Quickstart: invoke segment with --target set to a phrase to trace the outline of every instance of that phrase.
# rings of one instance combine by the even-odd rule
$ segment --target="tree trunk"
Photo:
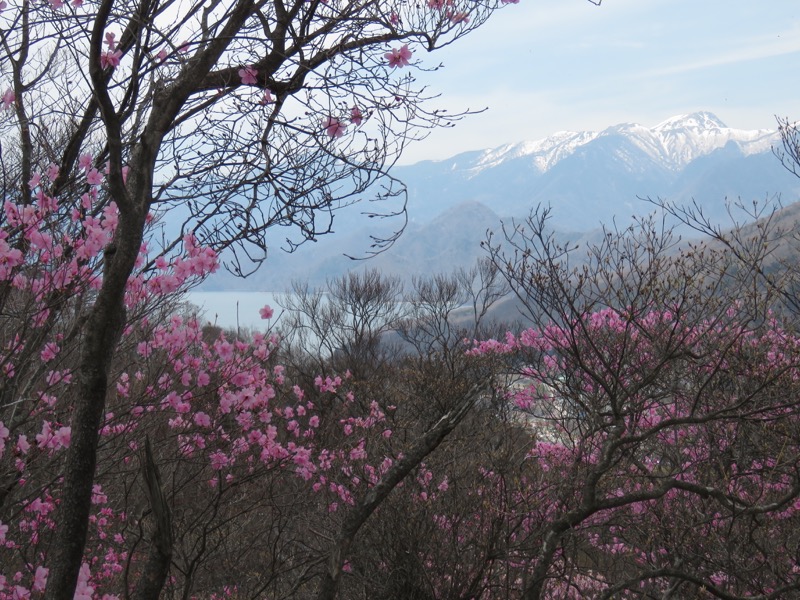
[[[145,446],[142,455],[142,472],[146,494],[148,498],[154,523],[150,551],[141,575],[132,596],[132,600],[157,600],[164,585],[169,571],[172,554],[172,526],[170,509],[163,491],[159,471],[152,454],[149,438],[145,438]]]
[[[48,557],[49,574],[45,596],[46,600],[73,600],[87,536],[100,427],[103,420],[111,361],[125,322],[124,294],[127,281],[132,270],[142,241],[144,218],[121,211],[115,242],[106,249],[104,279],[84,329],[84,340],[77,380],[77,388],[71,422],[71,443],[66,452],[64,475],[56,521],[55,539]]]

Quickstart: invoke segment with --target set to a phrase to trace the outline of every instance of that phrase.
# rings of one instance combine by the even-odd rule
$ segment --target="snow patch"
[[[561,131],[541,140],[521,142],[483,151],[475,162],[466,169],[470,178],[487,169],[494,168],[505,162],[522,158],[529,159],[541,172],[545,172],[583,146],[602,136],[622,136],[655,160],[671,170],[679,171],[694,160],[726,146],[730,142],[734,142],[745,156],[767,151],[781,140],[778,131],[766,129],[754,130],[744,130],[729,128],[715,114],[705,111],[674,116],[650,128],[634,123],[625,123],[612,126],[600,132],[579,132]]]

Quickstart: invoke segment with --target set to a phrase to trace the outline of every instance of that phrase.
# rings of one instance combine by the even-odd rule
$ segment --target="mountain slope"
[[[487,229],[499,229],[501,219],[524,218],[537,205],[552,206],[551,226],[559,231],[587,232],[613,220],[624,227],[633,216],[653,211],[653,207],[640,198],[660,198],[679,203],[697,202],[713,220],[725,221],[727,203],[741,199],[744,203],[779,196],[786,205],[800,198],[800,181],[785,170],[770,150],[780,142],[777,131],[732,129],[711,113],[700,112],[670,118],[652,127],[623,123],[598,132],[559,132],[543,140],[513,144],[487,150],[461,153],[451,158],[395,168],[392,174],[407,184],[409,225],[393,249],[365,263],[399,275],[443,271],[472,264]],[[343,253],[364,257],[375,220],[364,219],[358,227],[339,220],[338,234],[300,249],[295,255],[288,256],[276,251],[257,275],[245,282],[218,278],[208,286],[282,290],[291,278],[300,276],[316,283],[360,264],[342,257]]]

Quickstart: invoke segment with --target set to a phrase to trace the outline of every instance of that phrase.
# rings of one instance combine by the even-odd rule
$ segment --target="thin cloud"
[[[635,121],[648,127],[677,114],[703,109],[714,112],[733,128],[768,128],[774,125],[773,114],[797,116],[796,99],[800,90],[800,80],[789,76],[787,61],[795,61],[800,50],[800,18],[795,0],[773,0],[767,9],[720,0],[698,3],[687,0],[612,0],[597,8],[582,0],[528,0],[508,6],[466,40],[437,55],[448,67],[435,73],[419,73],[420,82],[442,93],[442,103],[452,110],[489,107],[488,111],[465,120],[453,129],[435,132],[423,142],[410,147],[402,162],[450,156],[464,149],[481,149],[508,143],[544,138],[558,130],[599,130],[616,123]]]
[[[725,53],[654,70],[650,70],[645,73],[646,76],[659,76],[680,74],[693,71],[771,58],[800,52],[800,42],[797,31],[790,31],[768,40],[759,39],[757,45],[750,43],[744,43],[738,48]]]

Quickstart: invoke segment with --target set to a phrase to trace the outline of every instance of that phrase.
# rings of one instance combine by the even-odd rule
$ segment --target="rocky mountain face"
[[[616,125],[599,132],[559,132],[545,139],[459,154],[451,158],[395,168],[392,174],[407,184],[409,224],[400,240],[388,251],[363,263],[409,279],[412,274],[446,272],[462,266],[471,266],[482,253],[480,245],[488,230],[499,231],[502,223],[524,218],[534,206],[551,206],[551,227],[576,239],[614,221],[619,227],[628,224],[633,216],[653,212],[654,206],[643,199],[660,198],[679,203],[696,202],[713,221],[725,222],[727,205],[739,199],[747,203],[778,197],[787,205],[800,198],[800,180],[786,171],[771,151],[781,143],[776,130],[741,130],[728,127],[712,113],[700,112],[671,118],[651,128],[629,123]],[[359,265],[342,255],[363,256],[368,248],[370,228],[375,226],[374,221],[345,219],[334,236],[303,247],[291,256],[275,251],[259,272],[244,281],[220,276],[205,284],[207,289],[283,290],[292,278],[304,278],[315,284]]]

